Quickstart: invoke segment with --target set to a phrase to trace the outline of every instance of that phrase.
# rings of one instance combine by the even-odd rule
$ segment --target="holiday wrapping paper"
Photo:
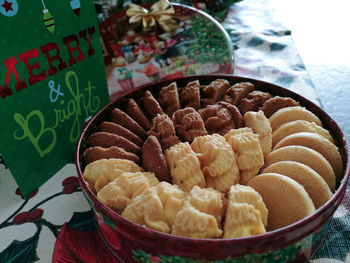
[[[25,1],[17,0],[0,0],[0,116],[1,122],[0,145],[0,151],[22,192],[24,196],[28,196],[70,160],[74,159],[75,144],[79,136],[84,123],[106,103],[108,99],[99,30],[93,3],[88,0],[66,0],[62,1],[46,0]]]

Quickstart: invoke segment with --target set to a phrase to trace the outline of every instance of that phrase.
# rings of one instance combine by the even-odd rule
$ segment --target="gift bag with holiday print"
[[[74,160],[75,145],[85,122],[109,101],[107,89],[99,30],[93,0],[34,0],[30,1],[20,0],[0,0],[0,118],[1,122],[0,143],[0,152],[20,188],[26,197],[46,181],[68,162]]]

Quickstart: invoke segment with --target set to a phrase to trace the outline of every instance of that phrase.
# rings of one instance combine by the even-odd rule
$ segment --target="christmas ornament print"
[[[16,15],[18,11],[18,4],[17,0],[0,0],[0,14],[3,14],[4,16],[11,17]]]
[[[45,6],[44,0],[40,0],[42,1],[43,9],[43,21],[44,25],[47,29],[47,30],[53,34],[55,29],[55,23],[53,17],[49,11]]]
[[[49,9],[44,9],[43,12],[43,20],[44,24],[48,31],[52,33],[53,35],[55,28],[55,23],[53,17],[49,11],[47,10]]]
[[[78,17],[80,13],[80,0],[70,0],[70,4],[73,11]]]

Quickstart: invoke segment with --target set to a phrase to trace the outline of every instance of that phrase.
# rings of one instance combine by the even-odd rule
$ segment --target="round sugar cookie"
[[[291,121],[300,120],[305,120],[311,122],[313,122],[322,127],[322,123],[320,119],[313,113],[305,108],[300,106],[295,106],[293,107],[289,107],[280,109],[273,114],[272,115],[269,119],[272,130],[273,131],[274,131],[283,124]]]
[[[314,133],[306,132],[300,132],[298,133],[292,134],[286,137],[276,144],[275,149],[281,148],[285,146],[294,145],[298,145],[307,147],[312,149],[320,153],[329,163],[332,167],[336,177],[339,182],[343,173],[343,165],[342,158],[339,152],[337,147],[331,142],[320,135]]]
[[[280,161],[272,164],[264,169],[262,173],[276,173],[284,175],[296,181],[303,186],[307,193],[308,193],[314,204],[316,209],[320,207],[330,199],[332,195],[332,193],[329,187],[323,178],[308,166],[298,162],[292,161]]]
[[[294,121],[291,121],[283,124],[272,133],[272,147],[273,147],[281,140],[291,134],[297,133],[300,132],[310,132],[318,134],[322,136],[331,142],[334,143],[334,141],[328,130],[312,122],[307,121],[303,120],[298,120]]]
[[[268,210],[268,222],[267,231],[270,231],[287,226],[298,221],[311,214],[315,211],[315,207],[311,199],[303,186],[298,183],[294,180],[286,176],[275,173],[263,173],[251,179],[248,183],[248,185],[255,189],[262,197],[265,204]]]
[[[266,156],[265,160],[264,169],[273,163],[281,161],[294,161],[302,163],[308,166],[320,175],[326,182],[330,188],[333,193],[335,189],[336,181],[334,172],[330,164],[321,154],[314,150],[307,147],[296,145],[290,145],[292,146],[287,146],[274,150]]]

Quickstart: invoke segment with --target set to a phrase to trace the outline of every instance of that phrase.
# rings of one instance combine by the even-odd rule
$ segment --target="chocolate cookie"
[[[238,108],[242,115],[249,111],[257,111],[264,103],[264,102],[272,97],[269,93],[258,91],[254,91],[250,93],[249,93],[246,98],[243,98],[238,106]]]
[[[194,137],[207,135],[207,131],[204,124],[203,120],[199,114],[195,109],[190,107],[185,107],[187,108],[177,110],[172,116],[172,120],[174,124],[177,135],[184,141],[187,141],[191,143],[194,139]]]
[[[224,101],[225,101],[232,104],[237,106],[240,103],[241,99],[245,98],[248,94],[254,91],[254,86],[252,83],[246,82],[241,82],[243,83],[238,83],[232,86],[226,90],[224,97]]]
[[[120,125],[128,129],[132,132],[136,134],[142,138],[146,138],[147,137],[146,132],[138,123],[127,114],[121,110],[117,108],[116,108],[112,110],[111,115],[111,121]]]
[[[133,99],[129,99],[128,101],[127,108],[127,112],[131,118],[132,117],[143,129],[147,130],[151,127],[151,123],[150,122],[145,115],[139,106]]]
[[[223,96],[228,87],[232,86],[231,85],[227,80],[223,79],[218,79],[214,81],[213,81],[206,87],[202,90],[202,102],[203,106],[207,106],[208,105],[213,104],[220,100]]]
[[[83,158],[85,163],[88,164],[97,160],[104,159],[109,159],[113,158],[120,159],[125,159],[130,160],[138,164],[140,164],[140,160],[138,156],[134,154],[124,150],[125,149],[115,146],[113,146],[109,148],[104,148],[99,146],[95,146],[86,149],[83,154]]]
[[[104,148],[108,148],[113,146],[117,146],[124,149],[129,152],[131,152],[138,155],[141,153],[141,147],[137,146],[137,145],[121,136],[112,133],[104,132],[96,132],[89,136],[88,141],[89,146],[100,146]]]
[[[175,81],[167,86],[162,88],[159,93],[158,100],[159,103],[162,108],[167,115],[170,116],[176,111],[181,108],[180,107],[179,97],[177,87],[177,85]]]
[[[135,143],[136,145],[141,146],[142,146],[143,142],[144,142],[140,137],[129,130],[118,124],[111,122],[109,122],[105,121],[100,124],[100,131],[103,132],[107,132],[115,134],[121,136],[130,141]]]
[[[146,91],[143,98],[143,105],[150,120],[151,120],[159,114],[163,114],[164,113],[161,107],[158,102],[154,97],[150,91]]]
[[[165,158],[160,144],[158,140],[155,136],[151,135],[147,139],[142,148],[142,163],[145,170],[150,172],[154,172],[155,176],[160,180],[158,181],[165,181],[171,183],[171,178],[168,166]]]
[[[258,109],[263,111],[265,116],[268,118],[274,113],[278,110],[282,108],[296,106],[300,106],[300,104],[294,100],[290,98],[286,98],[278,96],[275,96],[265,101],[262,107],[261,107]]]
[[[179,138],[176,136],[175,129],[173,122],[171,120],[168,115],[164,114],[160,115],[159,115],[152,120],[152,125],[151,129],[147,132],[148,136],[153,135],[157,138],[161,145],[163,151],[171,147],[171,146],[180,142]]]
[[[189,82],[181,92],[180,95],[180,100],[181,104],[184,108],[189,107],[191,107],[195,109],[195,110],[199,110],[200,108],[200,93],[199,89],[200,85],[198,80],[190,82]]]

